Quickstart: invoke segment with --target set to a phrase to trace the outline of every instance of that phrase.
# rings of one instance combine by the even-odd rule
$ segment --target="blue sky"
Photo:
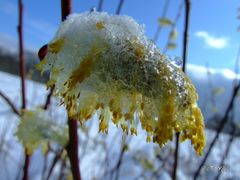
[[[240,21],[237,20],[237,9],[240,7],[240,3],[235,0],[192,0],[190,23],[189,42],[188,59],[188,63],[201,65],[205,66],[207,63],[209,67],[218,68],[228,68],[233,69],[239,44],[239,33],[236,28],[240,25]],[[43,0],[39,1],[27,0],[23,0],[24,4],[24,40],[26,47],[37,50],[44,44],[51,40],[60,23],[61,16],[60,11],[60,0]],[[146,34],[149,38],[153,38],[158,25],[157,20],[162,14],[164,4],[166,0],[153,0],[149,1],[145,0],[125,0],[121,13],[131,16],[140,23],[146,25]],[[17,0],[0,0],[0,20],[1,24],[0,31],[0,38],[9,39],[9,41],[17,41],[17,33],[16,29],[18,17]],[[85,11],[97,6],[99,0],[73,0],[73,12],[78,13]],[[182,11],[180,19],[177,24],[177,28],[179,35],[176,41],[178,47],[174,50],[169,50],[166,54],[174,55],[182,57],[182,44],[183,22],[184,12]],[[169,7],[166,16],[172,19],[174,19],[178,11],[179,5],[183,0],[170,0]],[[119,0],[105,0],[103,6],[103,10],[113,15],[116,10]],[[170,29],[166,27],[161,32],[157,44],[162,51],[166,45],[167,37]]]

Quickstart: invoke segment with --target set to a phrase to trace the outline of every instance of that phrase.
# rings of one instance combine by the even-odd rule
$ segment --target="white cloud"
[[[227,68],[223,68],[219,69],[215,68],[207,68],[206,66],[191,64],[187,64],[187,72],[191,73],[191,76],[194,76],[194,78],[199,79],[206,77],[203,75],[207,75],[207,72],[209,72],[213,75],[219,74],[224,75],[222,76],[226,79],[229,79],[234,80],[236,78],[240,79],[240,73],[236,74],[234,71]]]
[[[196,36],[203,39],[205,43],[208,47],[219,49],[220,49],[224,48],[228,46],[228,39],[225,37],[216,37],[212,35],[211,36],[208,32],[204,31],[198,31],[195,33],[195,37]]]

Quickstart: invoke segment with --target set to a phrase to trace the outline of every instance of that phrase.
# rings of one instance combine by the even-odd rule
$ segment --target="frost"
[[[25,110],[24,110],[22,118],[20,120],[16,134],[18,138],[22,143],[26,149],[28,154],[32,154],[34,150],[40,146],[41,145],[44,151],[50,141],[58,144],[62,146],[64,146],[67,144],[68,140],[67,128],[56,123],[52,120],[50,118],[47,112],[46,111],[39,108],[39,109],[33,111]]]
[[[166,58],[167,59],[173,64],[179,68],[181,68],[183,64],[183,62],[181,58],[176,56],[165,56]]]
[[[67,109],[69,117],[78,119],[82,123],[86,120],[90,119],[95,113],[99,112],[99,131],[107,133],[109,121],[121,126],[124,132],[128,133],[130,128],[131,134],[137,134],[136,125],[139,119],[143,129],[147,131],[147,136],[146,140],[155,142],[162,146],[169,140],[173,139],[174,132],[181,132],[181,140],[190,139],[197,153],[201,154],[205,144],[204,126],[203,119],[201,112],[197,105],[198,96],[194,87],[189,78],[174,64],[167,57],[160,53],[159,49],[145,36],[143,27],[127,16],[111,16],[106,13],[92,12],[88,13],[70,15],[61,25],[53,40],[48,44],[48,52],[45,58],[37,67],[42,71],[50,70],[50,78],[48,83],[48,87],[55,87],[55,95],[58,96]]]

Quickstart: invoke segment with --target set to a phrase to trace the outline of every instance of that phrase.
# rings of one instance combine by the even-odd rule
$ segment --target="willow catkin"
[[[50,78],[48,83],[48,87],[55,87],[55,95],[58,96],[67,109],[70,117],[79,119],[81,123],[89,119],[98,111],[100,112],[99,119],[99,131],[107,133],[109,121],[120,126],[126,133],[137,134],[136,125],[136,121],[140,120],[142,129],[146,130],[147,134],[146,140],[155,142],[162,146],[169,140],[173,139],[174,132],[180,132],[182,141],[186,139],[190,139],[197,153],[201,154],[205,145],[204,124],[202,115],[197,103],[198,96],[194,87],[190,80],[181,69],[170,62],[167,57],[160,53],[159,49],[144,34],[144,28],[131,18],[127,16],[111,16],[106,13],[90,12],[79,14],[72,14],[62,23],[53,40],[49,43],[47,55],[37,68],[43,71],[50,70]]]

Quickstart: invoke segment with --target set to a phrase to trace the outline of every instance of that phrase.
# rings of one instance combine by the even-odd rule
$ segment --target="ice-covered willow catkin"
[[[125,132],[133,134],[137,134],[136,125],[136,121],[140,119],[142,128],[147,132],[147,141],[152,141],[157,143],[161,146],[173,138],[174,132],[181,132],[181,140],[190,139],[197,153],[201,154],[205,145],[204,124],[201,112],[197,105],[198,96],[193,85],[187,76],[179,68],[172,64],[144,34],[144,28],[128,16],[111,16],[106,13],[92,12],[77,14],[70,15],[61,25],[53,40],[48,44],[48,52],[45,58],[38,66],[41,71],[50,70],[50,78],[48,84],[49,87],[55,86],[55,95],[59,97],[68,110],[69,116],[79,119],[81,123],[85,120],[89,119],[97,111],[99,111],[99,131],[108,133],[108,125],[110,120],[117,125],[120,125]]]

